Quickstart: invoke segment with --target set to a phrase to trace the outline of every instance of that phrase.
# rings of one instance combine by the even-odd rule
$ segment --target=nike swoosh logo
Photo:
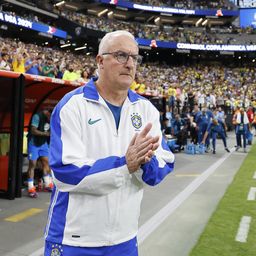
[[[88,124],[91,125],[92,125],[101,120],[101,117],[100,119],[92,120],[91,117],[88,121]]]

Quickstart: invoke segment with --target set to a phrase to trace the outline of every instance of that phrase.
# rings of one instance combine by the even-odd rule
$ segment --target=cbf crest
[[[63,253],[62,246],[61,245],[55,244],[56,245],[52,245],[52,248],[50,256],[62,256],[62,251]]]
[[[135,127],[137,129],[141,128],[142,124],[142,120],[141,116],[137,113],[133,113],[131,116],[131,119],[133,127]]]

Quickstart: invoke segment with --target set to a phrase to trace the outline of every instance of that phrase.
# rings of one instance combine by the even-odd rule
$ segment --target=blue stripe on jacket
[[[161,182],[167,174],[169,174],[174,168],[174,162],[170,163],[166,163],[164,167],[162,168],[159,167],[159,163],[156,157],[157,156],[153,156],[151,160],[147,163],[142,165],[143,174],[142,176],[142,180],[149,185],[154,186]],[[164,139],[162,139],[162,143],[161,145],[164,150],[171,152]],[[153,171],[156,170],[158,171]]]
[[[51,119],[51,144],[49,158],[50,165],[54,173],[54,175],[58,180],[67,184],[73,185],[77,185],[83,178],[89,175],[108,170],[120,167],[126,164],[125,157],[109,156],[109,157],[97,160],[93,165],[94,166],[85,165],[81,167],[78,167],[72,164],[63,165],[62,158],[63,147],[61,139],[61,128],[60,111],[69,100],[75,95],[79,94],[84,93],[85,96],[96,99],[94,84],[92,82],[84,87],[81,87],[67,94],[60,102],[54,110]],[[86,96],[85,92],[87,92]]]
[[[48,219],[49,217],[48,224],[45,230],[46,240],[61,244],[63,240],[66,221],[66,217],[69,199],[69,193],[67,192],[61,192],[56,190],[56,187],[54,187],[51,198],[51,202],[50,207],[48,213]]]

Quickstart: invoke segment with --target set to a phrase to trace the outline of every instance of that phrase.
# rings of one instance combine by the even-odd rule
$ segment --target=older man
[[[120,256],[137,256],[138,252],[136,239],[144,184],[155,185],[162,181],[167,174],[173,170],[174,156],[169,150],[162,137],[159,120],[159,113],[149,101],[128,89],[135,78],[136,67],[142,59],[138,54],[138,46],[133,36],[125,31],[115,31],[105,35],[101,41],[96,59],[98,68],[98,78],[91,80],[85,85],[66,95],[58,104],[53,113],[51,121],[51,137],[50,160],[55,186],[49,210],[48,222],[45,231],[45,255],[78,255],[89,256],[93,255]]]

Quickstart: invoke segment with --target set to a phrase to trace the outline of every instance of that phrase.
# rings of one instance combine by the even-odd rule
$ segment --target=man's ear
[[[103,66],[103,57],[101,55],[97,55],[96,57],[96,61],[99,68],[101,69],[105,68]]]

